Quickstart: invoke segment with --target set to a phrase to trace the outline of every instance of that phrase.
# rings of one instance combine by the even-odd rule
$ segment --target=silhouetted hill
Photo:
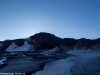
[[[92,39],[80,38],[82,39],[67,38],[62,38],[58,37],[53,34],[44,32],[41,32],[36,34],[32,36],[31,36],[28,38],[22,39],[18,39],[10,40],[0,41],[0,50],[5,50],[14,43],[19,47],[23,46],[25,43],[25,41],[30,45],[34,46],[35,50],[50,49],[54,48],[55,46],[59,46],[63,45],[67,47],[69,49],[84,49],[82,48],[87,49],[93,49],[97,47],[99,48],[100,46],[100,38],[91,40]]]
[[[41,49],[40,48],[43,49],[47,49],[52,48],[56,46],[58,46],[62,44],[63,44],[63,42],[62,38],[60,38],[54,35],[49,33],[41,32],[42,33],[38,33],[32,36],[30,36],[30,39],[35,40],[36,43],[42,46],[39,48],[37,49]]]

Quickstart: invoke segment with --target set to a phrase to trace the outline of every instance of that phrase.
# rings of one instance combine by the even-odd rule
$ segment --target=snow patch
[[[54,54],[58,49],[58,47],[56,47],[54,48],[49,50],[45,50],[41,53],[39,53],[47,56],[49,56],[50,54]]]
[[[39,71],[36,73],[32,75],[71,75],[70,68],[73,64],[74,63],[69,60],[72,58],[67,58],[69,59],[62,59],[45,64],[47,65],[43,68],[45,69],[41,71]]]
[[[9,47],[5,50],[9,52],[20,51],[28,51],[34,49],[33,46],[33,45],[28,44],[26,40],[24,43],[25,44],[19,47],[14,43],[11,44],[13,45],[9,45]]]
[[[4,59],[0,60],[0,65],[4,64],[4,61],[8,59],[4,57],[2,58]]]

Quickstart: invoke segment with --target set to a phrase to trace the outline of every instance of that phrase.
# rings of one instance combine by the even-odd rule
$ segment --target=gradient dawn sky
[[[64,38],[73,38],[77,39],[82,38],[86,38],[93,39],[100,38],[100,0],[0,0],[0,40],[2,41],[7,39],[11,39],[26,38],[30,36],[36,34],[34,33],[44,32],[48,32],[54,34],[59,37]]]

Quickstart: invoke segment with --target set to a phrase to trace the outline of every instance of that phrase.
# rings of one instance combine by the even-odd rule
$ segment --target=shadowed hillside
[[[62,38],[58,37],[53,34],[44,32],[41,32],[36,34],[32,36],[31,36],[28,38],[22,39],[18,39],[10,40],[0,41],[0,50],[5,50],[14,43],[19,47],[23,46],[26,41],[29,45],[30,45],[34,46],[35,50],[36,50],[51,49],[56,47],[54,46],[58,46],[58,47],[62,45],[63,45],[64,47],[65,45],[68,50],[73,49],[84,49],[82,48],[87,49],[93,49],[93,50],[100,47],[100,38],[91,40],[92,39],[80,38],[82,39],[67,38]],[[65,34],[66,36],[68,35],[66,34]]]

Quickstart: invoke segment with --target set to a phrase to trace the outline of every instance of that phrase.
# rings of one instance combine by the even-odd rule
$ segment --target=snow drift
[[[25,44],[19,47],[14,43],[13,42],[10,46],[9,44],[9,47],[5,50],[9,52],[18,51],[27,51],[35,49],[34,48],[34,46],[27,43],[27,41],[26,41],[23,43]]]

